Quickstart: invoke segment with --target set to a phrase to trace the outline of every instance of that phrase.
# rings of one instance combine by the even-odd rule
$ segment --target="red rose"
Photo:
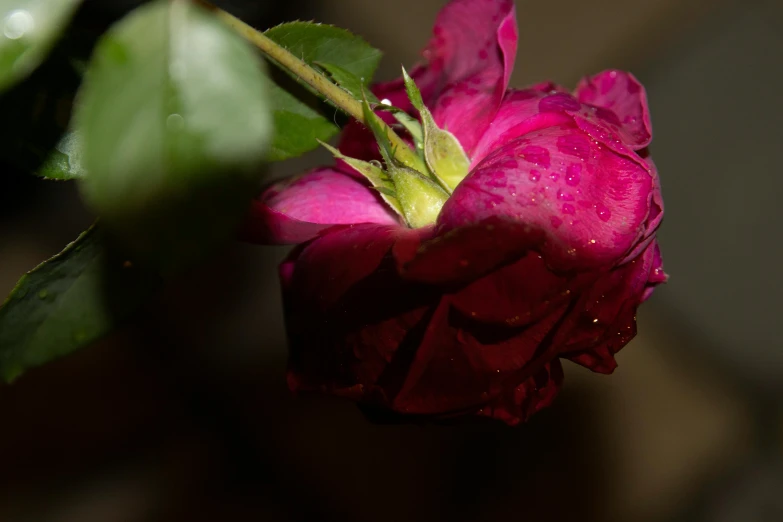
[[[613,355],[635,335],[635,309],[665,277],[654,234],[664,215],[657,173],[646,151],[652,135],[644,89],[631,74],[611,70],[582,81],[573,95],[552,83],[521,90],[506,90],[516,50],[517,32],[512,1],[454,0],[440,13],[423,64],[412,73],[439,127],[448,129],[459,141],[470,162],[469,172],[446,200],[433,225],[409,229],[376,192],[345,165],[320,168],[268,189],[259,199],[244,234],[254,241],[300,243],[280,268],[290,349],[289,384],[293,390],[317,390],[402,414],[444,417],[463,414],[490,416],[514,425],[553,401],[562,381],[561,358],[607,374],[616,367]],[[345,129],[340,148],[346,156],[372,160],[378,151],[371,134],[354,122]],[[377,86],[373,92],[405,110],[412,110],[401,81]]]

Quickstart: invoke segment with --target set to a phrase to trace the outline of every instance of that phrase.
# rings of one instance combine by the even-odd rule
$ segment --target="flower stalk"
[[[351,117],[367,126],[362,107],[362,103],[317,70],[259,31],[236,17],[204,0],[192,0],[196,3],[213,12],[215,16],[256,47],[276,64],[282,68],[290,72],[317,92],[333,105]],[[398,160],[408,167],[415,168],[418,161],[418,156],[389,126],[382,122],[383,131],[394,149]]]

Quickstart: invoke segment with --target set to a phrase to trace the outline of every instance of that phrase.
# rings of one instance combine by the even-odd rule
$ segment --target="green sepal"
[[[379,146],[380,152],[387,166],[395,162],[405,166],[425,175],[429,175],[429,170],[424,160],[415,151],[408,147],[392,147],[387,133],[392,131],[373,111],[368,102],[365,95],[363,98],[363,109],[365,121],[368,126],[373,133]]]
[[[331,152],[335,158],[343,160],[357,172],[363,175],[382,196],[385,202],[398,214],[404,217],[404,213],[394,190],[394,184],[387,174],[378,166],[370,162],[348,157],[344,155],[337,149],[323,142],[320,142],[322,146]]]
[[[424,146],[424,136],[422,126],[419,121],[403,111],[394,111],[393,115],[398,122],[402,125],[411,136],[417,151],[423,156]]]
[[[406,221],[411,228],[418,228],[433,224],[449,196],[444,189],[431,179],[414,170],[407,167],[392,164],[387,168],[396,190],[397,197],[402,207]]]
[[[403,67],[403,74],[406,91],[411,102],[421,115],[424,138],[424,156],[428,167],[445,188],[451,192],[469,173],[470,161],[456,137],[445,129],[440,129],[435,122],[431,113],[424,104],[419,90],[414,81]]]

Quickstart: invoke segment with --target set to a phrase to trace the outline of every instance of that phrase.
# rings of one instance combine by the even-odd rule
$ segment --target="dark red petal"
[[[565,307],[554,310],[547,316],[525,328],[488,326],[465,317],[453,308],[446,295],[435,311],[408,371],[405,382],[393,403],[394,409],[399,412],[413,414],[441,414],[479,408],[499,395],[513,389],[530,375],[530,365],[547,352],[547,340],[565,311]]]
[[[478,411],[477,414],[497,419],[512,425],[527,421],[532,415],[552,404],[562,385],[564,375],[560,361],[556,359],[548,363],[534,375],[526,379],[509,393],[504,393]]]
[[[668,275],[664,272],[662,259],[659,246],[656,241],[652,247],[654,252],[652,265],[649,277],[642,297],[642,301],[647,300],[652,294],[655,287],[660,284],[665,283],[668,279]]]
[[[399,235],[407,233],[407,229],[399,227],[369,224],[363,224],[333,229],[303,248],[297,260],[292,284],[296,286],[297,290],[307,297],[308,302],[319,309],[324,310],[330,307],[348,291],[352,285],[373,273],[390,250]]]
[[[529,250],[540,248],[545,237],[542,231],[524,223],[512,221],[503,217],[489,215],[482,220],[460,227],[454,228],[445,233],[436,235],[432,229],[426,230],[418,236],[411,236],[410,240],[398,243],[395,247],[394,253],[398,263],[400,272],[405,279],[422,282],[450,285],[470,282],[490,272],[499,266],[516,260],[521,257]]]
[[[597,372],[610,374],[616,366],[614,355],[636,335],[636,309],[643,300],[652,274],[654,278],[657,244],[651,244],[640,257],[610,271],[601,276],[582,297],[566,322],[570,329],[567,340],[562,343],[561,352],[564,356]]]
[[[578,294],[593,278],[589,275],[583,276],[556,274],[549,270],[540,254],[532,251],[514,263],[501,267],[454,293],[451,299],[452,305],[468,318],[487,324],[497,324],[513,327],[526,326],[539,320],[553,309],[563,306],[576,298]]]
[[[317,390],[356,399],[384,390],[377,382],[412,328],[417,324],[437,296],[426,289],[419,289],[400,279],[389,251],[396,240],[411,232],[405,229],[372,225],[357,225],[332,229],[308,245],[301,247],[281,267],[287,327],[290,347],[289,386],[296,390]]]

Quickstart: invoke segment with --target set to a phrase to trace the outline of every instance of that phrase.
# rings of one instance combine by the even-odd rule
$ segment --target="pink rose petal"
[[[607,126],[617,133],[621,140],[635,150],[648,146],[652,137],[652,129],[645,89],[641,84],[632,74],[617,70],[608,70],[582,80],[576,90],[576,97],[582,102],[591,105],[597,109],[596,116]]]
[[[245,240],[266,243],[299,243],[313,238],[321,231],[331,226],[342,224],[371,223],[391,225],[399,225],[399,220],[386,205],[375,191],[355,178],[330,168],[322,167],[292,179],[274,185],[265,191],[254,204],[251,217],[246,223],[241,235]]]
[[[457,188],[442,210],[438,220],[438,232],[442,233],[482,221],[492,216],[509,220],[545,231],[547,239],[541,251],[548,263],[558,269],[595,267],[614,263],[629,251],[644,234],[653,182],[650,172],[636,161],[617,154],[572,126],[561,125],[530,133],[505,145],[479,164]],[[533,170],[543,172],[540,178],[530,175]]]

